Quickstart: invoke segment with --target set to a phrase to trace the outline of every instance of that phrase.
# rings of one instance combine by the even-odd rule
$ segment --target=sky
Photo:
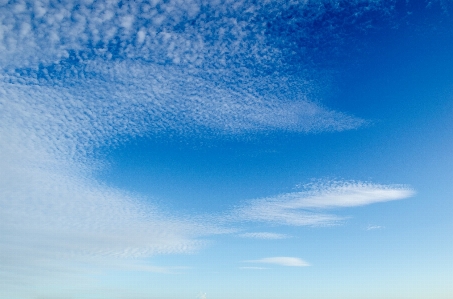
[[[449,0],[307,0],[303,1],[203,0],[126,1],[110,0],[16,1],[0,0],[0,297],[8,299],[111,299],[342,298],[453,298],[453,2]]]

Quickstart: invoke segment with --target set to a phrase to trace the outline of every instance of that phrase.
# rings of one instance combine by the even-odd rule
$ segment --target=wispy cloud
[[[299,267],[303,267],[310,266],[310,264],[303,260],[299,258],[293,257],[266,257],[268,258],[264,258],[255,260],[248,260],[243,262],[252,263],[256,263],[273,264],[283,266]]]
[[[254,131],[281,130],[304,132],[340,131],[358,128],[366,123],[363,119],[341,112],[332,110],[319,104],[319,95],[327,86],[319,74],[320,70],[309,66],[304,67],[303,78],[291,78],[278,72],[268,72],[255,77],[253,73],[266,67],[276,71],[281,68],[283,54],[279,48],[285,41],[280,37],[265,33],[265,25],[253,20],[263,14],[285,30],[287,24],[275,15],[269,14],[266,8],[274,8],[274,4],[258,6],[247,1],[233,6],[223,3],[209,5],[195,0],[182,3],[178,1],[157,1],[151,5],[146,1],[131,2],[127,7],[108,1],[97,1],[92,4],[77,1],[66,4],[55,1],[35,1],[5,4],[0,13],[2,20],[8,20],[8,24],[1,24],[3,38],[0,42],[1,81],[21,86],[21,97],[27,94],[34,98],[38,92],[52,99],[46,108],[53,106],[53,99],[68,110],[90,110],[91,114],[84,113],[74,123],[89,122],[103,115],[110,126],[101,129],[114,128],[127,134],[143,134],[147,132],[176,131],[180,133],[196,132],[239,133]],[[302,27],[298,31],[301,35],[316,32]],[[237,12],[248,11],[247,19],[239,19]],[[214,11],[208,14],[214,19],[207,19],[201,11]],[[308,5],[301,3],[299,9],[313,9]],[[301,19],[308,27],[313,19]],[[14,93],[13,87],[6,85],[9,93]],[[127,120],[117,117],[124,114]]]
[[[216,232],[207,226],[194,221],[177,219],[160,211],[152,204],[147,204],[141,199],[85,179],[46,169],[42,170],[33,167],[21,169],[19,164],[2,171],[2,178],[8,176],[7,180],[1,180],[0,207],[0,230],[2,237],[0,241],[2,268],[8,273],[0,273],[0,276],[29,273],[35,275],[40,272],[53,273],[52,268],[54,263],[64,265],[69,261],[89,262],[92,257],[111,259],[108,265],[120,265],[115,259],[141,258],[156,254],[181,253],[192,252],[204,246],[204,241],[198,237]],[[160,272],[164,270],[147,266],[147,270]],[[54,272],[70,270],[63,267]],[[14,183],[8,184],[9,179]],[[23,268],[29,269],[24,273]]]
[[[314,80],[318,70],[307,71],[305,77],[296,84],[285,76],[265,75],[253,78],[245,65],[264,65],[273,60],[272,68],[279,68],[279,44],[266,42],[260,30],[248,29],[257,22],[237,22],[237,16],[226,17],[230,7],[204,7],[219,11],[221,16],[214,21],[205,19],[199,13],[202,3],[195,1],[159,1],[160,9],[141,1],[122,6],[108,1],[61,3],[57,1],[21,1],[0,4],[0,68],[0,154],[2,166],[0,170],[0,223],[2,256],[1,260],[10,277],[24,267],[37,272],[56,256],[64,260],[74,256],[84,259],[91,256],[116,257],[145,257],[153,254],[192,252],[204,244],[200,237],[222,231],[214,226],[167,215],[150,201],[103,184],[95,179],[95,173],[104,163],[89,157],[95,148],[114,145],[134,136],[177,133],[186,136],[194,133],[219,134],[234,134],[260,131],[283,130],[303,132],[338,131],[356,128],[365,123],[362,119],[324,107],[309,98],[318,87]],[[261,234],[253,237],[277,238]],[[205,32],[214,32],[215,38]]]
[[[385,227],[378,225],[368,225],[366,228],[367,231],[372,230],[377,230],[382,229]]]
[[[115,266],[122,268],[128,265],[121,260],[142,258],[157,254],[182,253],[194,252],[204,246],[203,236],[222,232],[214,224],[193,219],[189,216],[182,218],[175,217],[154,204],[151,198],[143,198],[101,183],[95,179],[95,173],[103,163],[88,157],[93,148],[117,142],[126,136],[136,134],[142,127],[133,125],[135,114],[131,105],[85,96],[66,88],[21,84],[1,83],[0,88],[0,107],[2,116],[0,120],[0,234],[1,262],[0,280],[11,286],[37,276],[44,277],[72,273],[78,268],[77,264],[96,265],[98,269],[106,269],[96,261],[105,260],[104,265]],[[139,268],[149,271],[165,272],[171,270],[164,267],[154,267],[145,261]]]
[[[355,207],[377,203],[404,199],[412,196],[416,193],[412,188],[402,185],[383,185],[363,182],[345,181],[333,181],[313,186],[309,186],[307,191],[287,193],[276,196],[254,200],[238,209],[233,213],[241,219],[252,221],[257,221],[272,222],[289,225],[331,225],[343,219],[332,214],[326,214],[326,211],[337,208],[342,208]]]
[[[244,238],[263,239],[267,239],[271,240],[272,239],[282,239],[289,238],[289,236],[285,234],[274,233],[268,232],[249,232],[251,233],[247,233],[239,234],[239,236]]]
[[[79,141],[105,142],[109,136],[128,135],[147,135],[175,133],[182,135],[201,134],[208,135],[243,134],[249,132],[284,130],[311,133],[326,131],[342,131],[359,127],[365,123],[362,119],[340,112],[331,110],[313,102],[303,90],[295,97],[284,97],[272,91],[260,93],[239,85],[231,86],[221,79],[213,81],[192,73],[186,73],[182,69],[130,61],[118,62],[87,61],[85,65],[90,66],[90,79],[70,78],[63,81],[47,78],[36,79],[32,76],[3,75],[1,88],[10,101],[27,102],[21,107],[13,107],[9,109],[28,107],[28,111],[44,120],[53,112],[52,117],[56,116],[55,112],[64,112],[65,119],[60,119],[66,126],[71,125],[70,129],[79,129],[83,126],[84,139]],[[256,89],[263,89],[263,85],[271,85],[278,78],[261,78],[260,82],[248,82]],[[103,125],[93,128],[88,125],[94,121]],[[58,86],[61,82],[66,86]],[[48,125],[58,125],[51,122]],[[104,140],[98,140],[101,135]]]
[[[131,1],[126,6],[113,1],[1,1],[0,8],[0,229],[1,265],[0,280],[11,284],[45,273],[71,272],[77,262],[93,263],[92,256],[108,260],[105,264],[122,265],[116,258],[140,258],[161,253],[182,253],[193,252],[204,245],[203,236],[225,231],[210,223],[201,223],[189,217],[182,219],[165,213],[148,198],[143,198],[103,184],[95,179],[96,171],[104,164],[90,156],[98,147],[115,145],[135,136],[176,133],[185,136],[195,133],[219,135],[233,135],[276,130],[311,133],[355,129],[366,123],[363,119],[320,105],[318,96],[325,88],[327,79],[322,80],[322,71],[301,62],[302,77],[292,78],[283,71],[291,66],[292,57],[285,57],[288,46],[295,44],[289,37],[267,31],[267,24],[255,21],[264,16],[285,30],[289,27],[276,11],[282,4],[270,2],[267,7],[246,1],[236,5],[195,1]],[[300,225],[329,223],[337,220],[335,216],[313,212],[300,213],[298,209],[342,206],[350,206],[344,196],[324,198],[324,204],[314,204],[315,198],[300,200],[288,195],[281,198],[261,200],[241,210],[241,217],[252,220],[281,222]],[[299,39],[318,30],[309,29],[311,23],[322,16],[322,9],[302,20]],[[378,197],[374,189],[374,200],[401,196],[402,189],[392,195],[384,189]],[[288,9],[313,9],[304,2]],[[165,271],[161,268],[143,265],[143,269]],[[281,207],[276,200],[287,204]]]

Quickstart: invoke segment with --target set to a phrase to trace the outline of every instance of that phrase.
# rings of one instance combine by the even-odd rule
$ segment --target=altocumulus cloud
[[[96,56],[108,60],[114,60],[119,58],[140,59],[148,62],[195,66],[211,66],[217,69],[229,67],[232,62],[241,63],[240,67],[275,65],[283,64],[303,46],[305,56],[309,55],[310,48],[317,50],[320,45],[342,37],[333,22],[323,28],[319,26],[326,14],[333,18],[347,17],[355,26],[349,29],[359,31],[371,25],[362,16],[381,14],[383,18],[390,13],[385,1],[360,0],[331,2],[322,0],[284,3],[272,1],[258,3],[254,1],[243,1],[232,4],[228,1],[207,2],[196,0],[180,1],[176,0],[164,1],[136,1],[123,4],[115,1],[24,1],[4,1],[0,2],[2,19],[1,26],[2,38],[0,62],[5,66],[33,66],[41,63],[50,64],[68,57],[74,51],[80,54],[79,58]]]
[[[247,1],[234,6],[227,3],[208,4],[198,1],[132,2],[125,5],[107,1],[61,3],[57,1],[44,2],[36,1],[13,2],[3,5],[1,12],[3,38],[0,48],[3,82],[30,85],[49,85],[53,92],[70,94],[98,118],[100,108],[91,111],[93,99],[110,99],[100,109],[115,115],[126,111],[128,123],[122,123],[120,128],[130,127],[127,133],[149,131],[174,130],[181,132],[205,130],[217,133],[231,133],[279,129],[304,132],[339,131],[356,128],[364,124],[364,120],[341,112],[333,111],[316,103],[318,91],[327,88],[319,70],[313,67],[309,57],[298,57],[302,79],[286,75],[286,70],[293,65],[285,62],[289,57],[282,51],[295,43],[289,40],[288,25],[280,16],[279,9],[295,12],[314,10],[313,5],[306,2],[283,7],[276,3],[257,5]],[[299,40],[313,39],[313,31],[320,35],[317,39],[332,39],[334,32],[313,30],[313,23],[335,7],[327,5],[323,10],[316,6],[317,14],[293,15],[298,18]],[[363,7],[363,11],[378,10],[379,6],[366,1],[358,1],[350,7]],[[280,35],[272,32],[275,28],[281,29]],[[263,18],[269,19],[268,23],[256,21]]]
[[[309,46],[306,50],[307,57],[295,54],[305,40],[328,40],[339,35],[328,30],[313,30],[316,22],[332,10],[345,11],[322,1],[313,4],[306,1],[289,5],[271,2],[260,5],[246,1],[235,5],[221,2],[209,4],[199,1],[134,1],[123,5],[113,1],[0,1],[0,230],[1,262],[0,277],[4,284],[19,283],[44,271],[55,274],[69,268],[69,261],[93,263],[92,257],[102,257],[111,262],[117,257],[130,258],[145,257],[159,253],[178,253],[191,252],[203,246],[202,236],[224,232],[212,224],[167,215],[147,200],[103,184],[95,180],[95,172],[103,163],[89,157],[95,148],[116,144],[137,135],[210,133],[223,136],[273,130],[286,130],[298,132],[342,131],[359,127],[366,122],[357,117],[329,109],[317,103],[319,91],[326,88],[322,70],[312,66]],[[278,199],[267,199],[257,202],[240,211],[246,219],[299,223],[324,223],[333,219],[331,215],[312,214],[301,218],[293,211],[303,208],[326,208],[338,204],[338,198],[325,199],[321,206],[314,206],[313,199],[299,200],[290,194]],[[380,10],[379,1],[351,1],[351,9],[360,9],[364,12]],[[387,198],[401,198],[402,189],[391,195],[380,187],[372,192],[376,201]],[[296,60],[300,76],[285,75]],[[289,22],[280,12],[298,12]],[[136,265],[141,269],[164,271],[160,268],[147,265]],[[300,33],[296,40],[292,39],[295,28]],[[275,201],[282,201],[286,206],[275,205]],[[307,10],[317,12],[312,14],[299,13]],[[276,207],[279,214],[270,211]],[[343,200],[343,205],[352,205]]]
[[[205,234],[216,233],[212,228],[189,220],[181,221],[159,211],[152,205],[137,197],[111,187],[104,186],[92,179],[85,164],[80,165],[75,161],[61,161],[61,157],[52,154],[53,150],[37,142],[33,132],[23,131],[13,127],[8,127],[8,134],[2,130],[1,147],[2,165],[0,173],[0,230],[2,237],[0,241],[2,252],[0,259],[2,266],[2,281],[7,282],[12,277],[23,279],[20,275],[25,274],[33,276],[42,271],[47,273],[60,272],[68,266],[63,264],[62,269],[55,266],[69,260],[73,262],[88,260],[93,257],[130,258],[146,257],[157,253],[188,253],[201,247],[204,242],[196,239]],[[56,148],[60,144],[53,144]]]

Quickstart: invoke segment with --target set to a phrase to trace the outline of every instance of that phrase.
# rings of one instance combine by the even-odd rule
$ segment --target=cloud
[[[70,114],[64,115],[68,118],[60,121],[72,121],[72,126],[84,126],[85,139],[93,136],[96,141],[101,136],[106,140],[111,135],[163,134],[176,133],[180,135],[226,135],[279,130],[312,133],[327,131],[342,131],[356,128],[366,123],[362,119],[340,112],[330,110],[315,103],[310,99],[303,87],[295,87],[293,93],[299,91],[298,95],[280,95],[270,90],[258,92],[254,89],[263,89],[266,84],[268,88],[282,79],[270,77],[247,83],[254,85],[252,89],[237,84],[230,84],[223,79],[212,78],[208,79],[196,73],[185,73],[182,69],[130,61],[116,62],[91,61],[86,63],[85,70],[76,76],[87,76],[88,70],[92,78],[69,78],[65,79],[35,78],[36,74],[26,76],[15,74],[3,74],[3,93],[10,97],[9,102],[18,98],[28,103],[18,108],[23,109],[28,105],[28,110],[37,109],[32,113],[42,119],[49,115],[47,111],[60,109],[66,113],[77,113],[76,118]],[[91,128],[88,124],[93,121],[102,122],[102,126]]]
[[[178,1],[136,1],[123,5],[108,1],[61,3],[57,1],[25,1],[21,4],[9,2],[0,9],[2,38],[0,42],[0,76],[3,82],[43,87],[41,91],[48,94],[43,85],[53,94],[55,88],[72,98],[66,104],[92,111],[92,115],[86,115],[81,119],[87,122],[103,113],[112,116],[117,123],[111,122],[110,128],[121,129],[127,134],[143,134],[147,132],[212,133],[231,134],[277,130],[311,133],[354,129],[368,123],[363,119],[322,106],[319,101],[329,84],[323,70],[314,67],[307,54],[296,59],[300,68],[296,77],[287,72],[295,64],[283,62],[295,60],[285,56],[295,51],[281,52],[296,44],[287,30],[296,23],[300,40],[319,40],[311,35],[321,31],[310,29],[323,14],[335,8],[329,4],[318,6],[305,2],[282,6],[278,3],[258,4],[246,1],[233,5],[227,3],[209,4],[195,0],[182,2]],[[371,2],[359,1],[350,5],[358,9],[366,3],[364,11],[380,9]],[[294,12],[291,23],[280,17],[278,10]],[[275,35],[266,23],[255,21],[264,18],[281,32]],[[127,112],[128,123],[117,118],[122,112]],[[101,97],[104,102],[93,111],[93,102],[99,103]],[[331,37],[332,33],[322,32],[323,38]],[[317,12],[298,15],[306,10]]]
[[[142,198],[96,181],[96,173],[105,166],[102,161],[92,158],[96,148],[113,146],[136,136],[172,135],[191,136],[234,135],[277,130],[301,132],[339,131],[356,128],[365,123],[362,119],[325,108],[309,97],[315,95],[317,70],[306,71],[303,80],[265,71],[256,76],[251,76],[256,66],[268,65],[276,71],[280,66],[277,40],[270,47],[259,30],[248,30],[254,17],[240,22],[223,3],[218,7],[204,7],[219,12],[220,17],[211,21],[200,15],[201,3],[196,1],[159,1],[159,8],[140,1],[121,6],[113,2],[99,1],[88,4],[84,2],[34,1],[10,2],[0,4],[0,144],[0,224],[2,256],[1,261],[7,271],[1,274],[4,279],[21,274],[24,268],[34,275],[44,268],[52,268],[51,261],[84,260],[93,256],[102,257],[141,258],[156,254],[193,252],[204,245],[203,236],[225,231],[210,223],[201,223],[188,217],[181,219],[167,214],[149,198]]]
[[[402,199],[410,197],[415,194],[415,190],[403,185],[383,185],[364,182],[348,182],[341,181],[337,182],[331,182],[313,187],[309,192],[299,192],[283,195],[285,201],[289,201],[292,208],[319,208],[324,209],[348,207],[354,207],[376,203]]]
[[[251,260],[245,261],[243,262],[252,263],[258,263],[273,264],[283,266],[299,267],[303,267],[310,266],[310,264],[303,260],[299,258],[293,257],[267,257],[269,258],[264,258],[256,260]]]
[[[367,231],[372,230],[378,230],[384,228],[383,226],[375,225],[368,225],[366,229]]]
[[[134,104],[110,101],[88,95],[75,89],[31,84],[8,83],[2,82],[0,86],[0,107],[2,116],[0,120],[0,234],[1,262],[0,281],[7,287],[30,281],[35,277],[51,280],[76,273],[109,267],[123,268],[128,264],[121,261],[133,259],[138,260],[158,254],[172,254],[191,253],[205,246],[204,236],[221,233],[222,229],[211,223],[186,215],[184,219],[175,217],[153,203],[152,198],[144,198],[104,184],[96,180],[95,173],[105,165],[100,161],[89,157],[93,149],[101,145],[111,145],[139,132],[144,128],[134,124],[135,118]],[[156,267],[143,260],[143,264],[136,267],[150,271],[164,272],[172,270],[165,267]],[[79,264],[87,265],[82,271]]]
[[[0,176],[0,241],[2,270],[0,274],[1,286],[11,288],[39,276],[38,285],[58,279],[74,279],[82,284],[84,273],[106,269],[105,265],[122,268],[121,260],[141,259],[158,254],[177,254],[194,252],[205,246],[204,236],[226,232],[210,221],[199,221],[187,215],[182,219],[165,212],[165,207],[156,206],[151,198],[144,198],[104,184],[96,180],[96,173],[105,166],[102,160],[93,159],[93,153],[97,148],[113,146],[135,136],[151,136],[176,133],[182,136],[204,135],[232,135],[250,132],[289,129],[305,132],[342,129],[348,126],[342,119],[343,114],[330,111],[305,101],[295,102],[264,99],[252,92],[241,91],[236,94],[224,86],[216,87],[213,82],[193,77],[193,84],[184,84],[183,72],[159,66],[144,66],[140,63],[126,62],[87,63],[94,78],[71,77],[67,78],[39,78],[32,75],[3,74],[0,80],[0,155],[1,159]],[[160,272],[173,271],[164,267],[156,267],[143,260],[143,267]],[[100,259],[106,263],[97,264]]]
[[[157,254],[182,253],[194,252],[204,246],[205,242],[199,238],[205,235],[216,233],[214,227],[207,224],[199,224],[194,221],[177,219],[158,209],[153,204],[114,188],[103,186],[94,181],[50,169],[36,169],[47,165],[40,165],[32,167],[16,164],[7,166],[1,172],[0,191],[0,232],[2,236],[0,243],[2,254],[0,259],[4,272],[0,274],[4,278],[24,275],[23,279],[43,271],[47,273],[70,272],[71,267],[66,267],[66,263],[77,261],[91,263],[91,258],[105,259],[109,261],[108,265],[119,265],[117,259],[142,258]],[[148,270],[154,270],[149,265]],[[3,161],[2,166],[8,164]]]
[[[327,210],[339,208],[355,207],[377,203],[404,199],[412,196],[416,193],[412,188],[402,185],[383,185],[363,182],[345,181],[332,181],[321,184],[312,186],[306,186],[307,190],[300,192],[293,192],[271,197],[254,200],[237,209],[234,213],[237,218],[250,221],[272,222],[287,225],[294,225],[298,226],[307,225],[332,225],[343,219],[339,217],[331,214],[326,214]]]
[[[241,237],[245,238],[264,239],[270,239],[268,240],[275,239],[284,239],[289,237],[288,235],[275,233],[267,232],[253,232],[249,233],[245,233],[238,235]]]
[[[123,5],[113,1],[73,1],[66,3],[54,0],[48,1],[9,1],[1,4],[0,17],[1,42],[0,47],[0,63],[4,65],[31,66],[41,63],[50,63],[68,56],[71,51],[79,51],[85,55],[93,55],[108,59],[139,59],[152,62],[194,66],[230,67],[233,62],[263,67],[270,64],[285,64],[285,60],[309,60],[300,53],[302,45],[305,56],[309,56],[311,49],[314,53],[321,43],[338,39],[339,31],[333,24],[320,28],[317,23],[322,22],[326,13],[331,18],[343,18],[343,22],[351,22],[358,31],[368,25],[362,21],[364,14],[380,13],[383,17],[389,14],[388,8],[379,1],[362,0],[348,1],[346,5],[333,5],[328,1],[297,1],[283,4],[275,1],[259,3],[251,1],[242,1],[232,5],[229,1],[209,2],[190,0],[182,2],[177,0],[163,1],[136,1]]]
[[[299,41],[324,40],[336,35],[315,30],[315,21],[323,18],[323,9],[314,8],[307,2],[281,7],[281,3],[257,4],[245,1],[233,6],[227,2],[176,1],[134,1],[124,5],[111,1],[0,1],[0,234],[1,262],[0,279],[4,285],[20,285],[25,281],[49,276],[51,281],[63,273],[85,273],[78,264],[126,266],[119,260],[142,259],[157,254],[190,253],[206,245],[203,236],[225,232],[223,228],[188,216],[182,219],[166,212],[149,198],[143,198],[97,181],[96,174],[105,164],[93,158],[93,152],[101,147],[113,146],[136,136],[227,136],[274,131],[313,133],[355,129],[367,123],[363,119],[322,106],[319,101],[328,84],[323,70],[313,66],[312,54],[301,54]],[[289,206],[276,209],[271,198],[242,209],[242,217],[252,220],[284,222],[301,225],[336,221],[336,216],[307,212],[301,218],[300,202],[282,198]],[[294,15],[294,24],[288,24],[278,11],[299,12],[306,9],[317,13]],[[168,269],[145,264],[135,267],[160,272]],[[277,34],[267,29],[269,24],[282,30]],[[294,29],[300,33],[296,41],[292,38]],[[332,202],[326,199],[323,207],[331,206]],[[377,8],[370,4],[363,11]],[[269,23],[256,20],[267,19]]]

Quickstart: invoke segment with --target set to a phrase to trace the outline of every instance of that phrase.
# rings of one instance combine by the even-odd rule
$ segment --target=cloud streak
[[[399,200],[413,196],[415,192],[412,188],[401,185],[383,185],[370,183],[349,181],[336,181],[308,187],[307,191],[287,193],[276,196],[254,200],[237,209],[234,213],[240,219],[251,221],[267,222],[298,226],[311,225],[332,225],[342,220],[342,218],[332,214],[327,213],[328,210],[343,208],[349,208],[390,201]]]
[[[368,225],[366,228],[367,231],[374,230],[379,230],[384,228],[383,226],[377,225]]]
[[[289,238],[289,236],[285,234],[274,233],[268,232],[252,232],[248,233],[244,233],[239,235],[241,237],[245,238],[262,239],[275,240],[280,239],[284,239]]]
[[[281,266],[298,267],[305,267],[310,266],[310,264],[303,260],[299,258],[293,257],[266,257],[268,258],[264,258],[255,260],[248,260],[243,262],[252,263],[257,263],[272,264]]]

